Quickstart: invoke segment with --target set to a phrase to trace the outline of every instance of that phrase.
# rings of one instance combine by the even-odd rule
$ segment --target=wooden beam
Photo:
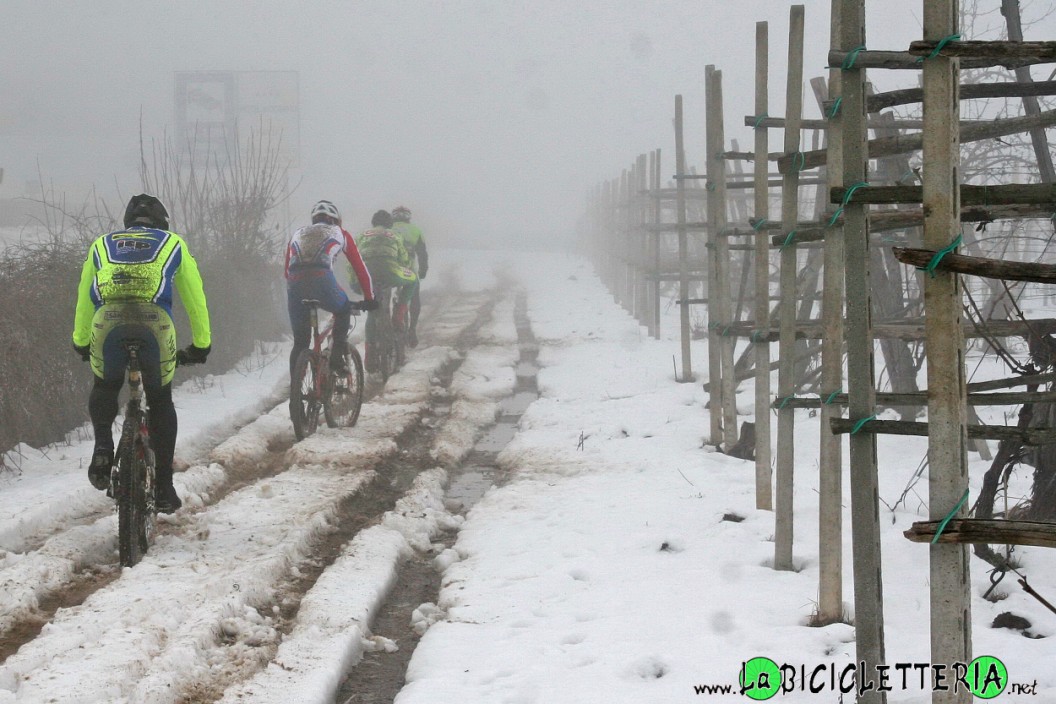
[[[1017,405],[1025,403],[1052,402],[1056,400],[1056,391],[1038,392],[978,393],[968,393],[966,402],[972,406],[990,406]],[[840,393],[830,397],[798,397],[786,400],[779,399],[772,402],[771,407],[777,408],[783,404],[795,408],[823,408],[827,406],[840,406],[848,404],[848,394]],[[929,398],[926,391],[916,393],[894,393],[878,392],[875,397],[878,405],[895,407],[899,406],[920,405]]]
[[[923,130],[923,120],[917,119],[893,119],[893,115],[889,120],[870,119],[866,122],[869,129],[885,128]],[[783,129],[785,125],[785,118],[775,117],[768,117],[760,120],[754,116],[744,116],[745,126],[752,127]],[[801,129],[805,131],[810,130],[826,131],[830,130],[832,123],[830,119],[806,119],[801,122]],[[756,152],[725,152],[723,157],[732,160],[754,161]],[[961,129],[993,124],[993,120],[984,119],[980,120],[960,120]],[[786,155],[779,152],[771,152],[767,155],[769,161],[777,161]]]
[[[878,498],[876,436],[859,434],[849,437],[849,468],[854,587],[856,660],[865,664],[863,676],[875,680],[878,667],[887,662],[885,650],[883,580]],[[849,413],[857,418],[875,414],[875,366],[872,321],[868,215],[864,206],[852,202],[844,207],[844,274],[846,286],[847,379],[850,396]],[[842,183],[850,186],[868,181],[868,163],[866,115],[866,77],[859,65],[849,65],[842,73]],[[866,45],[865,0],[840,0],[842,4],[840,42],[837,46],[849,51]],[[873,690],[859,695],[857,704],[886,704],[886,693]]]
[[[1006,320],[986,320],[986,335],[997,337],[1021,337],[1025,338],[1035,335],[1056,334],[1056,319],[1049,318],[1026,321]],[[912,341],[924,339],[925,331],[925,321],[921,319],[872,323],[873,339],[885,338]],[[822,322],[817,320],[806,322],[800,321],[796,323],[796,339],[823,339],[824,333]],[[740,338],[753,335],[755,321],[741,321],[725,327],[717,333]],[[970,321],[962,320],[960,324],[963,336],[973,338],[984,337],[983,333],[978,332]],[[771,332],[767,339],[777,341],[775,335]]]
[[[688,244],[688,236],[685,228],[686,220],[686,196],[685,181],[680,178],[677,182],[676,197],[676,210],[678,226],[679,273],[679,298],[684,301],[689,297]],[[684,303],[680,306],[680,321],[682,370],[681,377],[675,380],[681,383],[686,383],[693,380],[691,356],[691,334],[689,314],[689,306]],[[683,135],[683,103],[681,95],[676,95],[675,101],[676,175],[686,174],[685,154]]]
[[[771,427],[770,413],[756,413],[755,418],[756,441],[755,456],[756,509],[761,510],[773,510]],[[759,332],[768,336],[770,317],[770,254],[765,231],[757,231],[755,236],[753,314],[756,320],[767,322]],[[754,108],[757,114],[765,115],[768,111],[768,22],[756,22],[755,97]],[[753,342],[755,408],[765,408],[771,394],[770,353],[769,342]],[[756,220],[767,220],[770,215],[768,180],[768,165],[764,162],[757,162],[754,169],[753,215]],[[754,133],[754,148],[757,153],[767,153],[769,146],[769,134],[767,129],[756,129]]]
[[[776,463],[776,505],[774,570],[793,570],[794,496],[794,411],[778,410],[778,423]],[[795,379],[794,365],[798,267],[796,245],[783,248],[780,254],[780,292],[783,299],[779,304],[779,353],[778,394],[782,396],[794,395]],[[786,90],[786,126],[783,145],[787,154],[799,151],[802,138],[798,123],[802,117],[804,34],[804,5],[793,5],[790,9],[790,16]],[[798,220],[800,173],[788,170],[783,176],[781,220],[784,229],[791,232]]]
[[[843,408],[823,405],[820,412],[818,484],[819,502],[819,581],[816,626],[844,620],[843,593],[843,437],[827,432],[827,423],[831,418],[840,416]],[[844,387],[843,361],[844,353],[844,330],[843,307],[845,291],[845,243],[841,226],[839,235],[824,243],[821,317],[824,335],[821,345],[821,367],[820,388],[828,395]],[[832,129],[825,134],[829,163],[825,172],[831,187],[843,185],[844,172],[842,110],[825,109],[825,104],[834,96],[842,95],[842,70],[830,70],[827,82],[820,78],[811,81],[816,99],[824,114],[830,114]],[[830,45],[838,46],[842,37],[842,4],[832,1],[830,11],[831,18]]]
[[[989,186],[981,186],[960,184],[960,200],[962,206],[1032,205],[1049,206],[1056,210],[1056,184],[1012,184]],[[849,202],[867,204],[884,204],[921,203],[923,199],[923,186],[866,186],[855,189]],[[834,203],[842,203],[847,189],[834,187],[830,192],[830,200]]]
[[[1056,265],[1026,262],[1019,262],[962,255],[950,253],[944,256],[938,263],[935,268],[939,270],[988,278],[1012,281],[1020,281],[1047,284],[1056,284]],[[895,247],[893,251],[894,256],[902,263],[922,268],[927,266],[935,255],[935,251],[926,249]]]
[[[828,53],[829,68],[841,68],[848,61],[856,69],[921,70],[923,63],[920,56],[904,51],[867,50],[857,51],[834,50]],[[961,59],[960,64],[962,69],[986,68],[998,65],[1013,68],[1046,62],[1027,57],[998,60],[987,58],[975,58]]]
[[[1048,373],[1028,375],[1020,375],[1003,379],[968,383],[967,388],[967,392],[978,392],[1009,388],[1013,388],[1017,386],[1037,386],[1056,381],[1056,372],[1048,372]]]
[[[961,100],[1011,97],[1044,96],[1056,95],[1056,81],[1047,81],[1027,84],[1018,82],[972,84],[962,84],[959,89]],[[902,105],[917,103],[923,100],[923,90],[919,88],[897,90],[876,94],[867,98],[868,111],[875,112]]]
[[[965,143],[985,140],[1046,127],[1056,124],[1056,109],[1036,114],[972,124],[961,130],[961,142]],[[877,138],[868,142],[868,154],[871,159],[922,150],[924,142],[924,133]],[[818,167],[826,163],[828,158],[826,149],[797,153],[787,152],[777,160],[779,173],[783,173],[792,168],[804,170]]]
[[[1019,545],[1052,548],[1056,547],[1056,524],[1032,521],[965,519],[952,519],[944,528],[938,539],[937,543],[977,543]],[[914,522],[910,529],[903,532],[904,536],[912,542],[929,543],[933,540],[941,521]]]
[[[1031,140],[1038,164],[1042,183],[1051,183],[1056,182],[1056,172],[1051,155],[1045,130],[1041,128],[1035,128],[1030,131]],[[1015,42],[1022,42],[1024,37],[1020,12],[1020,5],[1019,0],[1001,0],[1001,13],[1005,18],[1008,31],[1008,40]],[[1037,115],[1041,113],[1040,103],[1035,96],[1024,96],[1022,101],[1025,115]],[[1017,82],[1028,85],[1034,82],[1029,67],[1016,67],[1015,74]]]
[[[987,223],[1011,219],[1038,218],[1050,219],[1053,213],[1054,204],[1014,204],[997,206],[961,206],[961,222],[978,222]],[[870,235],[921,226],[925,217],[922,209],[911,210],[872,210],[869,214]],[[801,244],[825,240],[828,235],[840,233],[839,229],[829,226],[831,215],[821,222],[804,222],[797,227],[795,240]],[[772,246],[780,246],[785,240],[786,235],[776,235],[771,238]],[[842,225],[842,214],[838,214],[834,225]],[[779,229],[763,225],[767,229]]]
[[[940,46],[941,41],[927,40],[918,40],[910,43],[909,53],[916,57],[931,57],[939,49],[937,57],[988,60],[990,66],[1006,66],[1005,61],[1011,61],[1016,66],[1022,65],[1022,61],[1033,63],[1049,63],[1056,62],[1056,41],[952,41]]]
[[[1013,441],[1032,446],[1046,445],[1056,443],[1056,430],[1032,428],[1024,429],[1012,426],[980,425],[966,426],[967,437],[985,439]],[[868,420],[858,429],[858,433],[912,436],[927,436],[933,423],[922,422],[883,420]],[[830,421],[830,429],[835,433],[848,434],[853,433],[858,421],[851,419],[835,418]]]
[[[724,146],[723,111],[721,73],[712,64],[705,68],[706,151],[709,157],[706,161],[708,181],[715,186],[709,193],[707,204],[707,216],[710,227],[708,242],[709,249],[708,312],[709,326],[726,325],[731,321],[731,294],[729,274],[729,238],[717,236],[727,225],[726,161],[718,157]],[[709,379],[720,379],[720,384],[711,388],[709,405],[711,441],[726,452],[737,444],[736,387],[734,376],[734,340],[708,336]]]

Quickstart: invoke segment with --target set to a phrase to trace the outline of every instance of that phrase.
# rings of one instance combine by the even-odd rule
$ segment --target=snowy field
[[[839,672],[855,661],[853,626],[808,627],[818,585],[817,419],[797,410],[794,573],[772,570],[774,514],[754,509],[754,464],[708,451],[706,396],[699,384],[675,384],[671,360],[678,353],[675,308],[665,310],[664,340],[652,340],[603,288],[589,265],[574,256],[437,251],[428,287],[458,280],[465,291],[480,291],[502,281],[503,298],[481,336],[487,345],[470,355],[453,387],[466,419],[488,417],[496,400],[512,392],[515,337],[509,310],[515,290],[527,293],[528,315],[540,348],[539,399],[527,408],[515,438],[499,457],[508,480],[488,492],[463,518],[445,510],[442,466],[423,474],[399,507],[351,541],[304,598],[293,631],[279,644],[269,611],[278,585],[316,532],[325,530],[335,503],[367,481],[371,460],[397,451],[393,440],[427,400],[434,375],[454,355],[450,342],[419,348],[382,396],[366,406],[356,429],[323,432],[292,447],[290,470],[209,501],[227,469],[292,436],[285,405],[285,350],[265,350],[237,372],[177,389],[181,427],[176,484],[187,507],[169,519],[147,558],[74,608],[60,610],[40,635],[0,665],[0,702],[169,702],[188,696],[198,682],[230,682],[204,700],[234,702],[332,702],[341,674],[366,651],[401,647],[371,635],[370,620],[393,582],[396,565],[412,551],[427,552],[440,533],[458,530],[454,546],[434,559],[444,583],[436,600],[416,610],[415,624],[426,633],[414,653],[398,704],[487,704],[500,703],[747,701],[735,687],[741,663],[754,657]],[[91,443],[74,435],[70,444],[38,451],[22,447],[22,473],[0,475],[0,624],[31,612],[50,586],[114,549],[114,518],[95,518],[108,502],[83,477]],[[1056,618],[1008,578],[997,589],[1007,597],[995,603],[981,598],[990,585],[985,564],[972,558],[972,650],[1001,658],[1013,683],[1036,684],[1034,695],[1002,694],[999,702],[1056,702],[1052,641]],[[927,516],[925,479],[895,511],[881,505],[887,659],[889,663],[928,663],[928,547],[906,541],[901,532]],[[925,453],[926,439],[879,437],[880,498],[894,507]],[[1020,547],[1016,553],[1032,585],[1053,601],[1056,573],[1050,551]],[[452,341],[473,317],[473,295],[437,314],[427,323]],[[434,451],[440,466],[464,454],[466,424],[450,421]],[[894,676],[891,702],[931,701],[911,674],[906,687]],[[819,693],[792,691],[774,701],[837,703],[841,694],[828,687]],[[1032,638],[990,624],[1006,610],[1029,619]],[[852,593],[849,527],[844,549],[845,601]],[[753,414],[751,385],[743,384],[738,396],[745,421]],[[693,343],[694,368],[707,370],[706,341]],[[971,494],[977,496],[985,464],[973,456]],[[262,644],[277,649],[269,664],[259,662]],[[703,687],[728,685],[734,693],[705,692]]]

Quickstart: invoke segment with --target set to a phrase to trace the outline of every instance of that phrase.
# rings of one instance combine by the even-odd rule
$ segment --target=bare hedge
[[[256,341],[278,339],[288,330],[281,312],[281,253],[286,228],[270,224],[275,209],[287,196],[285,167],[278,162],[278,146],[263,140],[251,140],[247,148],[209,157],[206,164],[191,165],[169,141],[151,145],[151,154],[144,153],[141,190],[158,195],[170,211],[172,229],[184,236],[201,270],[211,316],[213,350],[207,365],[178,371],[179,377],[224,372],[252,351]],[[88,245],[95,236],[121,227],[116,214],[123,213],[124,204],[108,204],[98,200],[72,214],[62,205],[44,197],[49,240],[8,247],[0,256],[0,469],[5,452],[22,442],[36,447],[64,439],[66,433],[87,421],[87,395],[91,382],[91,370],[71,350],[71,339],[77,287]],[[173,306],[180,345],[190,344],[189,324],[181,305]]]

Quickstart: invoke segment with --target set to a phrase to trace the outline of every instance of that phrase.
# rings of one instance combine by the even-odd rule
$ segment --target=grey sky
[[[300,73],[302,167],[294,174],[304,180],[294,199],[294,216],[322,196],[338,202],[351,229],[366,224],[372,211],[404,202],[438,241],[553,239],[568,234],[591,185],[618,174],[636,155],[659,146],[671,155],[673,95],[685,94],[690,161],[701,161],[704,66],[713,63],[724,72],[727,136],[750,144],[750,131],[739,126],[752,105],[753,39],[756,20],[771,22],[772,115],[781,113],[789,2],[777,0],[419,0],[264,0],[163,2],[159,0],[4,0],[0,36],[0,166],[6,169],[4,196],[36,176],[38,160],[44,176],[73,191],[93,183],[109,196],[118,185],[125,196],[138,186],[135,170],[140,112],[149,137],[172,127],[173,72],[207,70],[294,70]],[[919,36],[920,0],[871,0],[868,27],[870,48],[900,49]],[[828,41],[829,0],[806,0],[808,43],[806,77],[823,74]],[[912,76],[873,76],[884,87],[912,84]],[[1054,22],[1048,19],[1027,38],[1051,38]],[[1038,13],[1024,2],[1024,14]]]

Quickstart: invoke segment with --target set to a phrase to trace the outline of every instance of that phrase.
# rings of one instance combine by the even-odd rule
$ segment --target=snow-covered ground
[[[211,385],[180,389],[181,437],[178,455],[188,465],[176,481],[189,506],[168,520],[146,560],[90,596],[81,606],[60,611],[39,636],[0,666],[0,702],[164,702],[192,693],[196,682],[230,682],[224,702],[330,702],[344,669],[366,650],[401,647],[370,635],[369,621],[393,580],[395,564],[412,550],[427,550],[442,531],[459,530],[454,546],[434,560],[444,579],[437,601],[417,609],[415,619],[425,634],[414,653],[398,704],[743,701],[743,695],[699,692],[705,685],[735,685],[742,663],[756,656],[808,669],[829,665],[838,673],[855,661],[853,626],[808,627],[817,594],[817,419],[797,411],[795,573],[772,570],[774,514],[754,509],[754,465],[704,448],[709,423],[701,385],[674,383],[671,359],[677,352],[673,307],[667,311],[664,340],[654,341],[607,294],[588,264],[574,256],[437,251],[429,286],[458,279],[465,290],[481,290],[501,281],[504,295],[480,337],[492,343],[469,353],[450,389],[457,397],[433,452],[440,465],[455,460],[468,448],[467,432],[513,389],[516,353],[510,293],[522,289],[539,349],[539,399],[525,411],[516,437],[499,457],[507,480],[491,490],[462,518],[444,510],[442,467],[423,474],[399,506],[353,540],[304,598],[293,631],[279,643],[266,606],[274,604],[276,585],[330,519],[334,504],[369,479],[371,460],[396,450],[393,438],[417,416],[438,369],[454,355],[449,343],[420,348],[383,396],[365,406],[359,427],[346,431],[324,431],[290,449],[291,469],[210,502],[208,495],[229,465],[262,454],[267,444],[292,434],[283,403],[283,351],[269,364],[249,363],[255,374],[217,376]],[[83,441],[42,454],[26,449],[22,475],[0,479],[0,616],[31,611],[47,585],[113,548],[113,517],[84,521],[106,505],[81,476],[90,444]],[[981,599],[990,584],[984,564],[973,558],[972,650],[1001,658],[1013,683],[1036,686],[1035,695],[1003,693],[1001,701],[1056,702],[1056,673],[1051,666],[1056,617],[1007,578],[997,589],[1008,597],[995,603]],[[926,481],[895,511],[881,505],[888,663],[928,663],[928,547],[908,542],[901,533],[926,515]],[[880,498],[894,506],[925,453],[926,439],[879,438]],[[1056,573],[1049,551],[1022,547],[1016,553],[1033,586],[1053,601]],[[430,323],[453,339],[472,317],[472,304],[437,313]],[[892,702],[929,702],[912,669],[905,689],[894,672]],[[1006,610],[1029,619],[1034,639],[989,624]],[[775,700],[836,702],[840,694],[827,687],[820,693],[794,691]],[[845,600],[852,600],[850,529],[845,539]],[[705,341],[693,343],[694,368],[707,370]],[[972,463],[972,494],[977,497],[985,462]],[[741,385],[741,410],[752,413],[751,385]],[[260,670],[262,652],[274,655]]]

